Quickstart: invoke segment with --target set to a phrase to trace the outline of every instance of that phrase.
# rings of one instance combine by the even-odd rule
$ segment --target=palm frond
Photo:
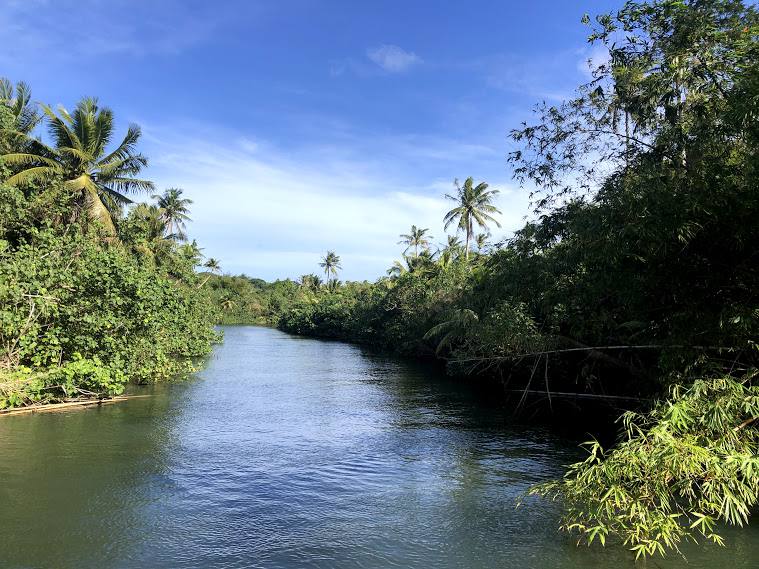
[[[70,127],[74,122],[63,106],[58,108],[59,114],[54,111],[46,104],[40,104],[41,108],[48,119],[48,131],[55,142],[55,146],[59,148],[64,147],[73,147],[82,150],[84,149],[81,141],[77,135]]]
[[[130,156],[124,158],[116,158],[106,163],[99,163],[98,172],[98,177],[103,181],[117,177],[128,177],[137,175],[148,163],[147,158],[139,154]]]
[[[115,191],[131,193],[148,192],[154,190],[154,186],[153,182],[135,178],[115,177],[107,180],[107,184]]]
[[[57,168],[53,168],[49,166],[39,166],[37,167],[29,168],[12,176],[5,180],[5,183],[10,186],[18,186],[39,181],[47,180],[57,172]]]
[[[139,126],[132,123],[128,128],[126,135],[119,146],[112,152],[103,158],[98,163],[99,166],[109,163],[117,159],[123,160],[133,155],[136,149],[136,145],[141,135],[141,130]]]
[[[43,164],[50,167],[58,168],[59,164],[55,160],[34,154],[28,153],[11,153],[0,156],[0,161],[11,166],[23,166],[39,164]]]
[[[102,184],[96,184],[100,192],[109,196],[115,202],[121,205],[127,205],[135,202],[124,195]]]

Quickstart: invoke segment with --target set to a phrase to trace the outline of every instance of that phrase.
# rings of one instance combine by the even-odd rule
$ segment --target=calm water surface
[[[5,417],[0,420],[0,568],[381,568],[392,567],[417,568],[598,568],[635,566],[629,553],[617,548],[576,548],[572,539],[556,532],[558,513],[553,505],[535,501],[515,510],[514,499],[532,483],[562,472],[561,466],[578,457],[574,442],[543,429],[507,426],[505,413],[466,388],[410,363],[368,354],[351,345],[296,338],[263,327],[229,327],[205,370],[188,382],[153,387],[152,396],[98,409],[45,415]],[[689,563],[675,557],[648,563],[646,567],[759,567],[759,530],[755,527],[728,533],[729,548],[698,547],[687,550]]]

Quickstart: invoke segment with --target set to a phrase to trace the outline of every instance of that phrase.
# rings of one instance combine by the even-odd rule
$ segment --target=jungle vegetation
[[[441,358],[454,374],[494,378],[509,387],[660,399],[659,404],[622,417],[619,443],[609,450],[592,440],[587,460],[571,466],[565,479],[535,487],[531,493],[557,498],[567,507],[564,527],[587,542],[618,540],[643,557],[678,548],[683,539],[705,538],[721,544],[720,524],[744,524],[759,500],[759,387],[756,382],[759,329],[759,18],[755,5],[736,0],[656,0],[627,2],[617,13],[583,18],[590,28],[589,42],[607,55],[591,63],[592,79],[561,105],[538,104],[534,118],[511,131],[510,167],[534,199],[533,218],[509,238],[492,244],[487,231],[495,225],[493,191],[469,178],[449,197],[456,203],[443,222],[457,231],[436,247],[425,229],[414,227],[400,238],[406,248],[384,277],[373,283],[330,281],[332,263],[322,262],[328,284],[313,275],[258,287],[262,318],[289,332],[361,342],[409,355]]]
[[[30,405],[112,396],[121,393],[128,382],[147,382],[168,378],[195,368],[195,359],[208,353],[217,336],[212,327],[216,309],[200,286],[201,278],[195,268],[203,262],[197,243],[184,241],[190,202],[178,188],[152,195],[155,203],[134,203],[133,199],[155,191],[154,184],[140,176],[148,161],[139,151],[140,127],[132,124],[118,140],[112,111],[93,98],[82,98],[73,111],[34,104],[29,86],[2,79],[0,83],[0,409]]]
[[[538,485],[530,493],[559,500],[566,507],[563,527],[587,543],[619,541],[641,556],[661,554],[692,538],[722,543],[721,524],[745,524],[759,501],[759,344],[759,15],[753,4],[737,0],[654,0],[626,2],[617,12],[584,19],[590,29],[589,42],[607,55],[590,63],[593,77],[562,105],[538,104],[534,118],[511,131],[509,166],[534,199],[531,220],[507,239],[495,240],[488,233],[496,227],[495,190],[471,177],[453,187],[451,210],[442,222],[453,233],[437,245],[427,229],[414,226],[400,237],[400,257],[377,282],[339,282],[340,256],[328,250],[315,274],[269,283],[245,276],[222,275],[218,260],[203,260],[197,243],[184,241],[190,204],[179,191],[160,193],[154,204],[132,204],[132,198],[156,191],[141,174],[148,160],[138,152],[139,128],[133,125],[115,144],[112,111],[84,98],[73,111],[33,105],[28,85],[0,84],[0,407],[120,392],[127,380],[150,381],[189,368],[215,338],[210,323],[268,323],[292,333],[360,342],[411,356],[441,359],[454,375],[499,381],[508,388],[631,396],[658,401],[646,409],[631,410],[621,418],[619,443],[608,449],[590,440],[587,459],[570,467],[565,478]],[[33,135],[44,124],[48,137]]]

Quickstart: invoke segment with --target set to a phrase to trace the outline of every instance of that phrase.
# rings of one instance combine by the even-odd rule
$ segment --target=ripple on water
[[[526,507],[515,509],[515,499],[532,483],[560,473],[563,465],[578,457],[575,443],[538,428],[506,427],[502,410],[484,405],[467,386],[436,375],[420,365],[370,354],[352,345],[296,338],[266,328],[230,327],[207,367],[194,381],[151,387],[154,396],[85,412],[8,418],[0,424],[0,567],[111,568],[429,568],[601,568],[632,565],[630,554],[620,549],[575,548],[571,539],[556,532],[558,513],[555,505],[531,499]],[[753,567],[759,554],[757,528],[728,533],[730,549],[692,548],[689,565],[674,557],[655,564],[662,567],[706,568],[729,562],[732,568]]]

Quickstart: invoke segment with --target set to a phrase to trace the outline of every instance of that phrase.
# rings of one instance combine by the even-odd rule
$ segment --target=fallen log
[[[118,396],[100,399],[88,399],[55,403],[13,408],[0,410],[0,416],[6,416],[33,413],[41,413],[63,411],[79,408],[82,408],[120,402],[135,398],[150,397],[150,395],[135,395],[131,396]]]

